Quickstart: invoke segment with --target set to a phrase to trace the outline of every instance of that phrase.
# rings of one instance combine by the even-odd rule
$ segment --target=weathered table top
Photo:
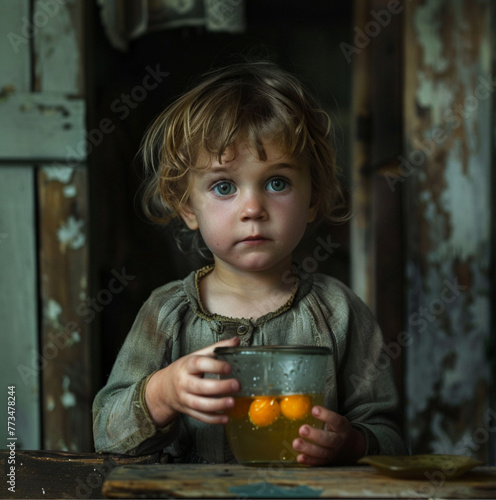
[[[156,455],[141,457],[95,454],[78,454],[44,451],[16,451],[15,458],[14,492],[8,490],[9,450],[0,452],[0,459],[3,465],[4,477],[0,484],[0,498],[152,498],[310,498],[314,497],[329,498],[496,498],[496,467],[477,467],[458,479],[446,480],[439,474],[429,480],[394,479],[380,474],[368,466],[312,468],[284,468],[280,466],[251,467],[226,465],[158,464]]]
[[[0,483],[0,498],[29,499],[72,498],[103,498],[102,487],[104,480],[115,467],[126,464],[151,464],[156,463],[156,455],[137,457],[114,455],[109,456],[96,453],[89,453],[79,454],[56,451],[34,451],[16,450],[13,454],[8,450],[0,450],[0,462],[2,466],[2,479]],[[10,467],[14,467],[14,474],[9,475]]]
[[[479,467],[457,479],[446,480],[439,474],[433,476],[432,480],[394,479],[377,473],[369,466],[306,468],[260,467],[179,464],[175,465],[127,465],[113,469],[103,485],[103,495],[112,498],[176,498],[180,497],[193,498],[356,498],[496,498],[496,467]]]

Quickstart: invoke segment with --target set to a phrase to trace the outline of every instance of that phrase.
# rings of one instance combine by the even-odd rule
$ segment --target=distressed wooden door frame
[[[16,357],[4,352],[3,364],[16,388],[19,404],[18,420],[19,445],[24,447],[76,451],[92,451],[91,424],[92,379],[91,360],[91,329],[78,310],[87,297],[89,286],[88,207],[85,118],[86,110],[84,83],[84,2],[80,0],[8,0],[2,7],[0,54],[7,70],[0,76],[0,176],[2,183],[11,178],[13,185],[24,177],[27,181],[15,191],[4,193],[7,205],[2,202],[2,214],[7,214],[8,206],[19,202],[26,204],[27,217],[22,227],[16,226],[13,217],[10,231],[0,251],[1,264],[9,267],[9,260],[25,250],[17,235],[24,232],[29,236],[29,277],[24,286],[19,288],[16,273],[9,273],[1,286],[6,299],[2,317],[3,326],[18,345]],[[19,314],[31,319],[29,328],[18,319]]]
[[[352,286],[375,312],[385,334],[384,359],[393,363],[405,407],[405,432],[412,452],[458,453],[472,455],[492,464],[496,463],[496,422],[494,301],[495,295],[495,209],[493,200],[495,176],[491,161],[494,150],[494,78],[494,7],[490,1],[472,2],[468,0],[411,0],[404,2],[381,0],[355,0],[354,44],[342,48],[354,62],[353,137],[354,220],[352,224]],[[385,134],[391,137],[389,152],[387,145]],[[387,119],[395,125],[389,130]]]

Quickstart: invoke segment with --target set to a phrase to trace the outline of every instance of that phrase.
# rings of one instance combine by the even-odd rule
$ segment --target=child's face
[[[213,253],[216,265],[226,265],[242,271],[265,271],[291,264],[292,252],[302,237],[308,222],[315,218],[315,211],[311,206],[311,182],[308,164],[294,158],[285,156],[275,145],[265,144],[267,161],[260,161],[245,144],[240,144],[235,155],[229,150],[224,156],[223,163],[219,164],[217,159],[213,160],[209,168],[194,172],[191,179],[191,196],[182,216],[189,228],[193,230],[199,229],[206,244]]]

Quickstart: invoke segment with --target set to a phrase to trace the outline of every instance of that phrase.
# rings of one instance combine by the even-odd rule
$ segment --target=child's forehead
[[[281,164],[287,164],[295,167],[301,162],[301,158],[286,152],[279,146],[269,141],[264,141],[263,146],[263,157],[261,157],[257,147],[246,142],[231,145],[224,151],[220,154],[212,154],[202,149],[198,155],[198,159],[195,166],[195,170],[202,170],[219,171],[231,168],[236,168],[247,163],[259,163],[267,166]]]

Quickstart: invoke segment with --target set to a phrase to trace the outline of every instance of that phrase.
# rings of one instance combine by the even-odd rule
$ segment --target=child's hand
[[[220,413],[234,406],[234,398],[220,396],[239,391],[239,382],[234,379],[228,379],[222,380],[210,378],[203,378],[205,373],[227,374],[232,370],[227,362],[213,358],[213,352],[216,347],[238,346],[239,338],[233,338],[219,342],[178,359],[165,368],[156,372],[148,381],[145,392],[145,400],[151,417],[157,427],[163,427],[175,418],[178,413],[184,413],[204,422],[215,424],[227,424],[228,417]]]
[[[300,438],[296,438],[293,442],[294,449],[299,452],[297,459],[298,463],[319,466],[332,463],[349,464],[354,463],[365,454],[366,445],[364,435],[350,424],[346,418],[321,406],[314,406],[312,410],[312,415],[325,423],[323,430],[306,425],[302,425],[299,430]]]

